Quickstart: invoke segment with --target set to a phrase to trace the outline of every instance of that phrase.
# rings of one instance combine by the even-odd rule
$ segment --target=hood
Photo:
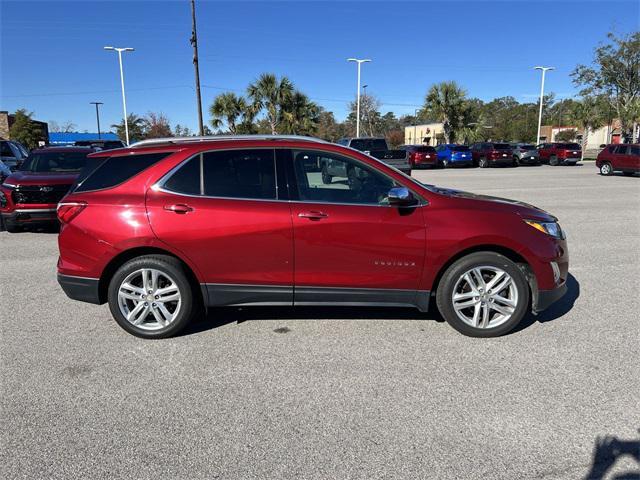
[[[472,202],[482,209],[493,209],[503,211],[509,211],[520,215],[524,218],[535,219],[545,221],[557,221],[556,217],[541,209],[525,202],[487,195],[477,194],[454,189],[439,187],[431,185],[427,185],[428,189],[436,193],[452,198],[457,198]]]
[[[23,186],[32,185],[70,185],[74,183],[80,172],[68,173],[70,172],[38,172],[16,171],[4,180],[4,183],[6,183]]]

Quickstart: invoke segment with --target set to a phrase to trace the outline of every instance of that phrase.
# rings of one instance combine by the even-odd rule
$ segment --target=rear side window
[[[84,179],[78,181],[78,185],[74,191],[79,192],[97,190],[111,188],[128,180],[169,155],[174,152],[158,153],[140,154],[112,157],[108,158],[97,165],[93,163],[86,168],[92,168],[91,172],[81,172],[80,177]],[[97,158],[93,160],[104,160],[101,158]]]
[[[640,156],[640,146],[631,146],[630,149],[630,155],[636,156]]]
[[[177,170],[168,180],[164,182],[163,187],[164,188],[173,192],[192,195],[201,195],[201,154],[195,157],[190,159]]]
[[[249,199],[276,199],[276,192],[275,151],[271,149],[257,150],[234,150],[203,153],[203,168],[202,166],[204,192],[206,196]]]

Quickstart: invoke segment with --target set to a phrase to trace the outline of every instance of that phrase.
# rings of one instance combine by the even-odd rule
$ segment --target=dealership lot
[[[608,435],[627,442],[640,440],[638,317],[640,309],[640,178],[600,177],[591,161],[582,166],[428,170],[413,173],[421,181],[526,201],[556,214],[567,233],[571,258],[569,293],[565,299],[514,333],[498,339],[468,339],[441,322],[435,310],[425,315],[413,310],[347,309],[270,309],[216,310],[181,337],[159,341],[144,341],[127,334],[114,323],[107,307],[68,301],[55,282],[56,235],[44,233],[0,234],[0,289],[2,301],[2,466],[4,478],[451,478],[585,478],[592,468],[595,444],[612,445]],[[618,460],[606,475],[639,472],[640,467],[627,456]]]

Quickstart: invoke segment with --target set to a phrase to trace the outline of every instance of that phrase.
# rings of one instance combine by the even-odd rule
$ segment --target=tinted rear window
[[[533,145],[520,145],[519,148],[523,150],[534,150],[536,147]]]
[[[512,148],[509,144],[501,143],[495,143],[497,144],[493,144],[493,148],[497,150],[508,150]]]
[[[470,150],[468,146],[460,145],[456,145],[458,146],[454,146],[450,149],[453,151],[459,152],[468,151]]]
[[[387,150],[387,145],[385,139],[355,139],[351,141],[349,146],[357,150],[363,151]]]
[[[574,150],[578,150],[581,148],[579,144],[575,143],[564,143],[562,144],[558,144],[557,148],[564,149]]]
[[[419,146],[421,147],[416,147],[415,150],[416,152],[425,153],[432,153],[436,151],[434,147],[428,146]]]
[[[171,154],[171,152],[157,153],[141,154],[103,158],[96,158],[96,163],[92,162],[87,168],[88,172],[81,172],[80,176],[83,180],[78,180],[78,185],[75,190],[77,192],[97,190],[114,187],[131,178],[157,162]]]
[[[640,147],[638,146],[631,146],[630,149],[630,154],[634,156],[640,156]]]
[[[236,150],[213,152],[203,154],[203,174],[204,192],[205,196],[251,199],[276,199],[275,162],[275,151],[270,149],[260,150]]]
[[[24,162],[20,169],[29,172],[56,172],[60,173],[65,172],[78,172],[82,170],[86,163],[88,152],[45,152],[41,153],[33,153]]]

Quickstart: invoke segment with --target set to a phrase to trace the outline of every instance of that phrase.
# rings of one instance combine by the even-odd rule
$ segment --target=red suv
[[[408,158],[411,168],[414,169],[423,168],[427,166],[433,168],[441,166],[438,160],[435,147],[418,145],[404,145],[399,147],[399,149],[404,150],[408,153]]]
[[[506,143],[479,142],[474,144],[470,147],[474,164],[482,168],[501,165],[506,166],[518,166],[517,162],[513,158],[513,150],[510,144]]]
[[[0,211],[6,230],[10,232],[15,232],[25,227],[44,226],[52,226],[57,225],[56,206],[68,191],[87,161],[87,155],[96,150],[91,148],[65,147],[53,147],[33,150],[15,173],[6,178],[0,186]]]
[[[596,165],[602,175],[611,175],[616,171],[621,171],[626,175],[632,175],[635,173],[640,173],[640,144],[617,144],[615,145],[610,145],[603,149],[598,155],[596,161]]]
[[[374,158],[350,148],[303,137],[250,137],[144,141],[126,149],[94,153],[74,188],[57,207],[60,221],[58,281],[70,298],[97,304],[108,303],[115,320],[128,332],[148,339],[175,335],[206,306],[329,305],[414,307],[425,312],[433,297],[443,317],[455,328],[466,335],[484,337],[498,336],[515,328],[530,307],[537,313],[565,294],[568,271],[567,243],[556,218],[532,205],[422,184]],[[327,162],[344,164],[341,170],[354,173],[325,182],[316,166]]]
[[[577,143],[544,143],[537,147],[541,163],[547,163],[552,166],[565,165],[575,165],[582,158],[581,146]]]

